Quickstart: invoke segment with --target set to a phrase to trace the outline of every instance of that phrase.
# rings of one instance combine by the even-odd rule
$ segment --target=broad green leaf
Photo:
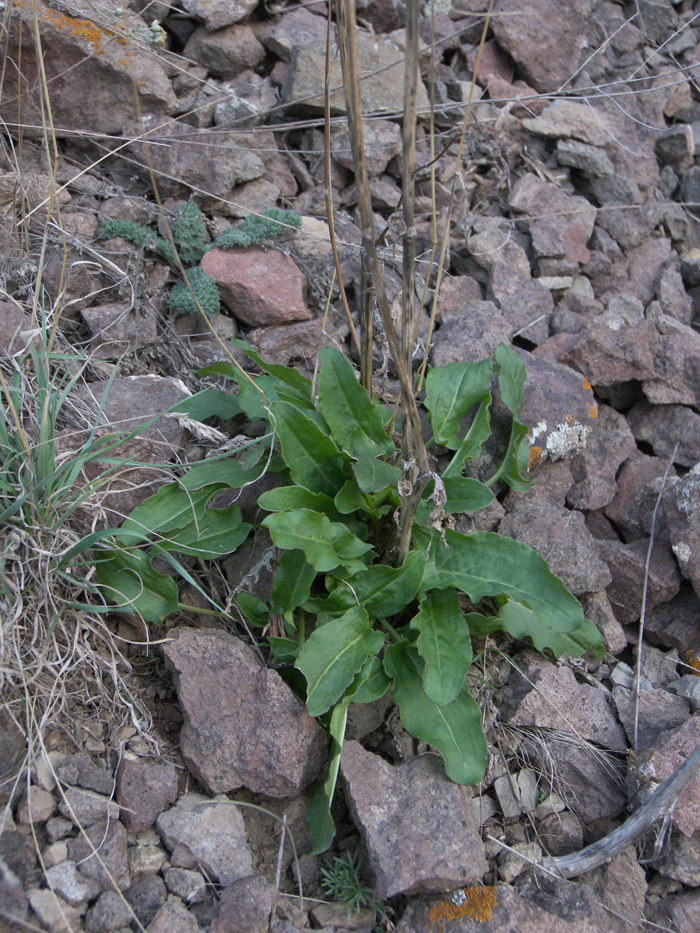
[[[308,564],[302,551],[298,550],[282,551],[275,579],[272,598],[274,611],[282,615],[295,609],[308,598],[310,587],[316,576],[316,570]]]
[[[319,354],[321,366],[318,381],[319,406],[338,446],[356,459],[393,454],[395,445],[385,432],[381,412],[372,402],[367,392],[358,382],[353,367],[341,351],[332,347],[324,347]]]
[[[347,581],[342,581],[327,599],[319,602],[317,608],[326,612],[336,612],[345,610],[359,602],[367,611],[372,618],[386,618],[399,612],[414,599],[420,587],[426,565],[424,555],[419,551],[411,551],[400,568],[378,564],[366,568],[363,572]]]
[[[322,493],[314,492],[301,486],[288,485],[265,491],[258,499],[258,505],[267,511],[283,511],[304,508],[323,513],[336,520],[340,517],[332,498]]]
[[[351,514],[360,510],[369,510],[367,501],[356,483],[352,480],[347,480],[335,496],[334,503],[336,510],[342,514]]]
[[[491,532],[477,532],[468,536],[451,530],[446,531],[446,547],[437,535],[432,535],[420,528],[415,528],[414,538],[424,551],[430,548],[422,585],[423,592],[453,586],[463,591],[476,603],[484,597],[505,595],[518,602],[526,603],[546,628],[561,632],[574,632],[582,627],[584,619],[580,605],[559,579],[552,574],[545,560],[533,550],[520,542]]]
[[[532,485],[532,481],[527,479],[522,475],[523,459],[521,454],[524,450],[529,454],[525,438],[529,430],[527,426],[513,418],[508,446],[502,462],[495,474],[489,478],[488,484],[493,485],[497,480],[502,480],[515,490],[526,491]]]
[[[122,524],[120,538],[124,544],[138,544],[145,535],[151,536],[157,534],[167,536],[178,529],[186,527],[203,517],[207,504],[218,490],[226,488],[225,484],[209,484],[187,492],[179,483],[171,483],[162,487],[155,493],[135,508]],[[133,541],[128,536],[129,532],[133,532]]]
[[[294,483],[315,492],[319,492],[334,496],[345,480],[344,471],[344,464],[336,444],[314,422],[291,403],[279,401],[271,404],[284,457]]]
[[[487,506],[493,501],[494,497],[490,489],[484,484],[475,479],[468,477],[453,476],[443,480],[447,499],[445,507],[446,514],[466,513],[478,510]]]
[[[498,614],[488,621],[490,631],[503,630],[518,639],[530,639],[537,650],[544,652],[547,648],[558,658],[565,654],[573,657],[578,656],[591,649],[602,658],[605,653],[604,641],[598,629],[590,620],[584,619],[580,627],[572,632],[562,632],[548,627],[526,605],[509,600],[499,610]],[[479,620],[474,620],[470,623],[472,630],[481,629],[477,634],[489,634],[483,630],[488,626],[479,624]]]
[[[250,524],[242,522],[240,509],[236,504],[230,507],[218,509],[208,508],[199,516],[197,521],[168,534],[165,540],[157,539],[158,546],[166,551],[174,551],[205,559],[212,560],[235,551],[247,537],[252,527]]]
[[[269,636],[268,641],[273,652],[276,664],[291,664],[295,662],[299,653],[299,643],[294,639],[282,637]]]
[[[455,362],[443,367],[437,367],[431,370],[426,379],[426,391],[425,406],[430,411],[434,438],[439,443],[451,449],[457,449],[460,445],[459,431],[462,420],[473,407],[484,399],[490,392],[492,373],[491,361],[487,359],[479,363]]]
[[[491,394],[488,393],[481,405],[464,439],[443,474],[443,480],[460,475],[467,461],[476,457],[490,434],[490,416]]]
[[[294,665],[304,674],[308,684],[307,699],[307,710],[312,717],[321,715],[340,699],[368,658],[381,650],[384,642],[384,635],[373,630],[370,618],[362,607],[355,606],[342,616],[315,630],[306,641]]]
[[[453,588],[444,590],[434,590],[426,594],[421,601],[419,613],[411,620],[410,627],[420,632],[416,646],[425,663],[423,678],[423,687],[427,697],[439,706],[444,706],[456,699],[464,684],[472,660],[471,631],[460,610],[458,592]]]
[[[335,826],[330,812],[336,786],[346,727],[349,701],[343,701],[334,708],[330,718],[329,730],[331,737],[330,762],[327,777],[311,796],[307,805],[307,819],[310,835],[314,844],[313,855],[320,854],[328,849],[335,835]]]
[[[346,698],[356,704],[363,704],[375,702],[383,697],[389,688],[391,681],[384,670],[382,660],[376,655],[368,659],[346,692]]]
[[[247,622],[256,627],[263,628],[268,624],[269,620],[270,607],[255,595],[247,592],[241,592],[233,595],[233,601],[240,611]]]
[[[422,686],[423,662],[416,648],[405,640],[386,649],[384,663],[387,674],[394,679],[393,698],[400,708],[402,724],[410,734],[438,748],[444,757],[447,775],[458,784],[469,785],[479,782],[483,778],[487,760],[487,748],[481,724],[481,711],[465,685],[455,700],[445,706],[438,706],[426,696]]]
[[[331,522],[326,515],[306,509],[297,509],[289,512],[277,513],[266,517],[262,523],[269,530],[274,543],[279,547],[285,549],[299,549],[303,551],[308,562],[319,572],[327,572],[340,565],[358,558],[371,549],[371,545],[363,542],[349,531],[344,524]]]
[[[214,388],[208,388],[182,400],[171,407],[168,411],[182,413],[196,420],[201,421],[214,416],[225,420],[230,419],[240,414],[242,410],[236,396]]]
[[[254,482],[267,470],[274,473],[277,467],[269,459],[269,438],[267,439],[257,439],[238,451],[235,458],[230,455],[204,460],[193,465],[179,481],[180,486],[189,491],[216,484],[232,488],[240,488]]]
[[[263,370],[282,382],[292,387],[302,398],[311,399],[312,382],[292,367],[269,363],[262,358],[250,344],[242,340],[233,340],[232,343],[240,349]]]
[[[154,570],[147,554],[142,551],[131,550],[115,546],[108,550],[96,549],[94,553],[97,581],[103,589],[108,600],[117,606],[119,611],[130,613],[137,612],[147,622],[157,625],[161,624],[167,616],[178,610],[178,591],[176,583],[171,577]]]
[[[495,351],[495,357],[499,367],[498,381],[502,399],[513,415],[516,420],[520,417],[523,389],[527,376],[525,365],[514,349],[504,344],[500,344]]]
[[[401,469],[382,460],[367,458],[352,464],[352,468],[359,487],[363,493],[370,493],[379,491],[391,486],[395,488],[401,476]]]

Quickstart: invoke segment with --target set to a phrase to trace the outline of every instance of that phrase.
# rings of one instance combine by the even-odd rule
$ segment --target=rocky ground
[[[344,798],[338,802],[336,847],[324,856],[311,856],[303,813],[309,787],[323,773],[327,739],[274,671],[266,671],[248,642],[195,614],[180,617],[162,647],[133,651],[136,681],[156,722],[150,737],[84,709],[71,737],[56,727],[33,771],[30,795],[11,778],[25,743],[6,716],[0,734],[0,803],[6,804],[0,838],[0,927],[10,929],[235,933],[373,930],[374,916],[329,905],[320,881],[338,853],[361,847],[368,881],[399,933],[525,930],[556,931],[700,930],[700,779],[681,796],[662,846],[651,839],[576,881],[558,881],[532,867],[542,856],[574,852],[611,831],[700,743],[700,137],[700,22],[692,1],[496,0],[458,182],[434,335],[426,348],[432,291],[433,193],[439,226],[446,221],[461,126],[487,0],[452,0],[422,21],[422,42],[437,45],[434,69],[436,178],[430,175],[429,54],[425,51],[418,152],[419,298],[428,279],[420,349],[434,364],[483,359],[503,340],[515,343],[528,369],[522,420],[530,426],[532,491],[504,494],[473,523],[523,541],[544,555],[605,636],[606,659],[553,662],[521,647],[489,660],[486,715],[491,759],[482,785],[466,790],[447,781],[440,760],[406,736],[390,700],[353,710],[341,768]],[[223,342],[242,334],[270,360],[310,369],[324,341],[350,350],[329,241],[323,176],[324,3],[282,8],[250,0],[104,3],[19,1],[6,16],[0,231],[4,300],[0,304],[0,353],[15,353],[29,317],[50,193],[55,192],[41,277],[46,302],[62,309],[60,339],[91,354],[89,396],[104,400],[103,417],[113,424],[151,416],[202,385],[195,369],[222,357],[221,345],[198,318],[168,310],[171,268],[123,239],[101,240],[99,223],[112,217],[163,226],[150,181],[155,176],[166,218],[192,197],[206,213],[212,239],[252,211],[285,205],[302,214],[302,228],[267,246],[207,254],[204,267],[219,283],[224,307],[211,323]],[[401,267],[399,205],[402,7],[398,0],[362,2],[358,37],[371,188],[390,299],[398,293]],[[331,181],[342,272],[353,308],[360,275],[356,199],[341,90],[332,91]],[[172,418],[150,430],[138,451],[140,460],[201,459],[203,443]],[[222,586],[267,585],[266,544],[259,536],[222,567]],[[46,119],[38,89],[34,23],[38,23],[59,150],[48,159],[38,129]],[[114,509],[124,514],[153,489],[159,475],[141,471],[141,489],[115,492]],[[645,615],[639,692],[635,683],[641,614]],[[389,398],[396,388],[390,370],[378,387]],[[339,59],[333,55],[330,85],[341,85]],[[120,635],[138,636],[126,622],[118,622]]]

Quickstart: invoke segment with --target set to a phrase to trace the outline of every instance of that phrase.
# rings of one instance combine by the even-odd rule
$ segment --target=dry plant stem
[[[655,539],[656,523],[658,512],[670,470],[675,459],[679,444],[675,446],[666,468],[653,512],[650,535],[645,564],[641,611],[638,632],[638,645],[635,684],[635,702],[633,747],[635,754],[638,753],[638,732],[643,644],[643,640],[645,627],[648,586],[651,558]]]
[[[544,868],[555,872],[565,878],[574,878],[607,862],[629,845],[633,844],[659,820],[672,810],[678,798],[688,786],[700,773],[700,745],[689,756],[681,767],[663,781],[650,797],[624,824],[602,839],[578,852],[569,855],[545,859],[542,864]]]
[[[330,76],[331,58],[330,54],[332,35],[332,5],[329,4],[328,12],[324,86],[324,172],[325,200],[331,247],[335,266],[335,274],[337,278],[344,310],[347,318],[353,341],[362,358],[362,350],[349,306],[343,280],[335,233],[331,183],[330,116]],[[367,389],[364,366],[361,371],[363,384]],[[369,384],[371,390],[371,357],[370,355]]]
[[[403,167],[402,172],[403,239],[402,314],[401,326],[402,352],[407,369],[411,372],[415,302],[415,269],[416,253],[415,204],[415,170],[418,67],[418,41],[420,8],[419,0],[407,0],[406,13],[404,88],[404,116],[402,124]],[[403,440],[403,453],[406,460],[410,459],[413,446],[408,425],[405,425]]]
[[[414,397],[410,376],[402,356],[387,297],[374,237],[374,224],[364,150],[364,139],[360,90],[360,75],[357,48],[357,27],[354,0],[339,0],[338,12],[341,59],[347,107],[347,115],[355,173],[359,207],[363,255],[366,259],[389,347],[401,386],[404,409],[414,433],[417,458],[421,474],[428,473],[428,458],[421,435],[420,419]]]
[[[442,239],[440,259],[437,271],[428,341],[428,348],[430,343],[442,278],[444,273],[444,265],[447,245],[450,233],[450,222],[455,199],[462,160],[466,130],[471,111],[483,50],[494,6],[495,0],[490,0],[489,5],[485,18],[468,99],[460,133],[460,142],[456,160],[455,169]],[[425,375],[427,363],[427,352],[418,379],[418,391],[420,391]]]

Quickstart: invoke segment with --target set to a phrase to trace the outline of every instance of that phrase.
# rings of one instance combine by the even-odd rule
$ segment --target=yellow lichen
[[[587,378],[584,377],[582,385],[584,390],[591,390],[592,388],[591,384],[590,383]]]
[[[589,404],[589,415],[592,419],[596,419],[598,416],[598,410],[596,404]]]
[[[686,673],[700,677],[700,652],[698,651],[689,650],[685,652],[685,656],[687,663],[692,670]]]
[[[448,899],[440,901],[429,910],[429,919],[433,928],[437,927],[437,933],[444,933],[444,921],[458,920],[468,918],[481,923],[488,923],[492,918],[494,909],[498,906],[497,888],[493,886],[474,886],[461,889],[458,893],[460,898]]]
[[[543,458],[543,451],[542,447],[538,446],[532,446],[530,449],[528,464],[528,471],[530,470],[541,462]]]
[[[122,36],[118,36],[115,32],[107,27],[100,27],[91,20],[76,18],[54,9],[46,9],[39,12],[40,21],[50,24],[60,31],[69,32],[75,37],[84,41],[91,53],[101,57],[104,53],[103,43],[116,39],[119,44],[125,46],[127,40]],[[18,0],[17,5],[21,8],[26,4],[26,0]]]

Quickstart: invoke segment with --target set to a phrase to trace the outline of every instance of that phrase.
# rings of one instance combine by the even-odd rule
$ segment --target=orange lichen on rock
[[[687,650],[685,654],[686,661],[691,670],[686,673],[700,677],[700,652],[692,650]]]
[[[596,404],[589,404],[589,415],[592,419],[596,419],[598,416],[598,409]]]
[[[55,9],[39,10],[39,20],[50,24],[60,31],[69,32],[75,37],[85,41],[91,53],[102,56],[104,52],[103,43],[116,39],[119,44],[123,46],[126,44],[126,39],[107,27],[101,27],[88,19],[75,18]],[[25,0],[20,0],[17,4],[20,8],[24,6]]]
[[[532,446],[530,450],[528,462],[528,471],[530,470],[541,462],[543,458],[543,451],[542,447],[538,446]]]
[[[428,913],[432,928],[437,927],[437,933],[444,933],[444,922],[467,918],[482,923],[487,923],[492,919],[494,910],[498,905],[497,887],[492,886],[474,886],[461,889],[457,893],[459,898],[442,900],[433,906]]]
[[[582,385],[584,390],[591,390],[592,388],[591,384],[590,383],[587,378],[584,377]]]

